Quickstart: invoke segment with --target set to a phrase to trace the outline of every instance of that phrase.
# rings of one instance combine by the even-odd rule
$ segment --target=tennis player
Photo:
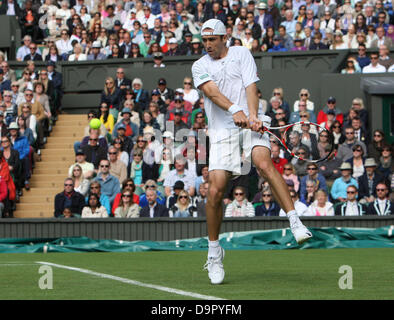
[[[192,67],[193,80],[196,88],[200,89],[204,95],[204,102],[209,124],[208,130],[210,139],[209,174],[209,188],[206,209],[209,246],[208,251],[208,258],[205,268],[212,284],[219,284],[223,282],[225,274],[222,261],[224,257],[224,251],[219,242],[219,236],[222,219],[222,201],[224,192],[229,179],[235,175],[245,174],[245,163],[252,161],[261,176],[269,182],[275,197],[289,218],[291,230],[296,240],[300,244],[308,240],[313,234],[302,224],[295,210],[285,181],[273,165],[271,159],[269,138],[267,133],[260,133],[262,125],[269,126],[271,118],[262,114],[258,99],[256,82],[259,81],[256,64],[252,55],[246,47],[238,46],[226,47],[226,28],[220,20],[210,19],[203,24],[201,34],[207,54],[194,63]]]

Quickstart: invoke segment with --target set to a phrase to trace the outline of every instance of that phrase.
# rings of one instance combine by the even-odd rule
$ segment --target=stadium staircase
[[[82,139],[85,127],[87,123],[86,119],[86,115],[80,115],[60,114],[48,140],[44,149],[41,150],[41,161],[35,163],[35,167],[30,182],[30,191],[23,190],[23,194],[20,199],[13,214],[15,218],[50,218],[54,216],[54,199],[55,195],[63,190],[64,179],[68,176],[68,169],[75,160],[75,155],[73,146],[74,142]]]

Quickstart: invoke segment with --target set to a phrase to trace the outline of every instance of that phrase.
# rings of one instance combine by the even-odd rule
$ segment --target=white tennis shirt
[[[212,81],[217,85],[221,93],[229,99],[232,103],[243,107],[243,112],[248,116],[249,114],[245,89],[251,84],[260,80],[258,77],[256,64],[252,55],[246,47],[238,46],[230,46],[226,56],[221,59],[213,59],[207,54],[202,57],[193,64],[192,69],[193,80],[196,88],[205,82]],[[214,103],[204,95],[204,105],[208,120],[208,129],[227,129],[238,128],[234,123],[232,115],[229,111],[225,111]],[[262,106],[259,106],[259,111],[262,111]]]

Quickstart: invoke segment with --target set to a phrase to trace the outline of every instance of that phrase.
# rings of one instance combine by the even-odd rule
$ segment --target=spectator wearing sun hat
[[[88,55],[87,60],[105,60],[106,58],[105,54],[104,54],[100,52],[102,45],[101,47],[101,42],[97,40],[93,42],[91,51],[92,53]]]
[[[359,196],[360,202],[365,203],[369,203],[374,201],[376,197],[376,187],[380,182],[384,182],[385,178],[380,172],[376,170],[377,166],[378,166],[374,158],[366,158],[364,165],[365,170],[364,174],[359,177],[358,176],[359,192]]]
[[[178,45],[178,42],[176,38],[174,37],[169,40],[169,50],[164,54],[167,56],[177,56],[182,55],[182,51],[180,49]]]
[[[335,203],[339,202],[343,202],[346,201],[347,197],[347,187],[351,185],[355,185],[358,190],[358,184],[357,180],[352,177],[352,169],[351,164],[347,162],[343,162],[340,167],[339,169],[341,173],[342,176],[336,179],[333,184],[331,190],[331,195],[332,199]]]
[[[124,136],[133,138],[137,136],[139,131],[139,129],[133,122],[132,123],[130,118],[131,116],[131,109],[126,107],[122,109],[121,114],[122,120],[118,122],[117,123],[114,128],[112,133],[113,137],[114,138],[118,137],[118,133],[119,129],[124,129],[125,131]]]

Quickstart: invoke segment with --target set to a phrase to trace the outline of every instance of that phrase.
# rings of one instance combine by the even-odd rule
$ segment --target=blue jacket
[[[281,45],[277,45],[279,46],[273,46],[270,50],[269,48],[268,52],[285,52],[289,50],[287,49]]]
[[[348,182],[343,181],[343,177],[338,177],[334,182],[331,189],[331,193],[332,199],[336,200],[341,197],[342,198],[346,199],[347,197],[347,187],[351,185],[353,185],[357,187],[358,190],[358,182],[352,176]]]
[[[119,181],[116,177],[109,174],[106,180],[104,181],[101,176],[103,174],[99,173],[98,173],[97,177],[93,180],[99,182],[101,186],[101,193],[107,195],[111,204],[113,203],[116,196],[120,191],[120,185]],[[111,213],[111,209],[107,212]]]
[[[157,191],[157,198],[156,200],[159,204],[166,205],[166,197],[159,191]],[[145,193],[140,196],[139,205],[141,208],[147,206],[148,204],[147,198]]]
[[[13,148],[19,152],[19,159],[21,160],[28,156],[30,151],[30,145],[27,137],[25,136],[19,136],[19,138],[18,136],[14,142],[13,147]]]
[[[272,202],[269,208],[267,210],[264,204],[259,205],[255,207],[255,215],[258,216],[279,216],[280,209],[281,209],[279,205],[275,202]]]
[[[302,177],[300,183],[300,199],[304,204],[308,204],[306,202],[306,197],[307,193],[306,188],[306,183],[309,178],[307,174],[306,176]],[[318,182],[319,180],[318,188],[323,190],[327,193],[328,193],[328,189],[326,184],[326,180],[322,174],[318,173],[317,178]]]

